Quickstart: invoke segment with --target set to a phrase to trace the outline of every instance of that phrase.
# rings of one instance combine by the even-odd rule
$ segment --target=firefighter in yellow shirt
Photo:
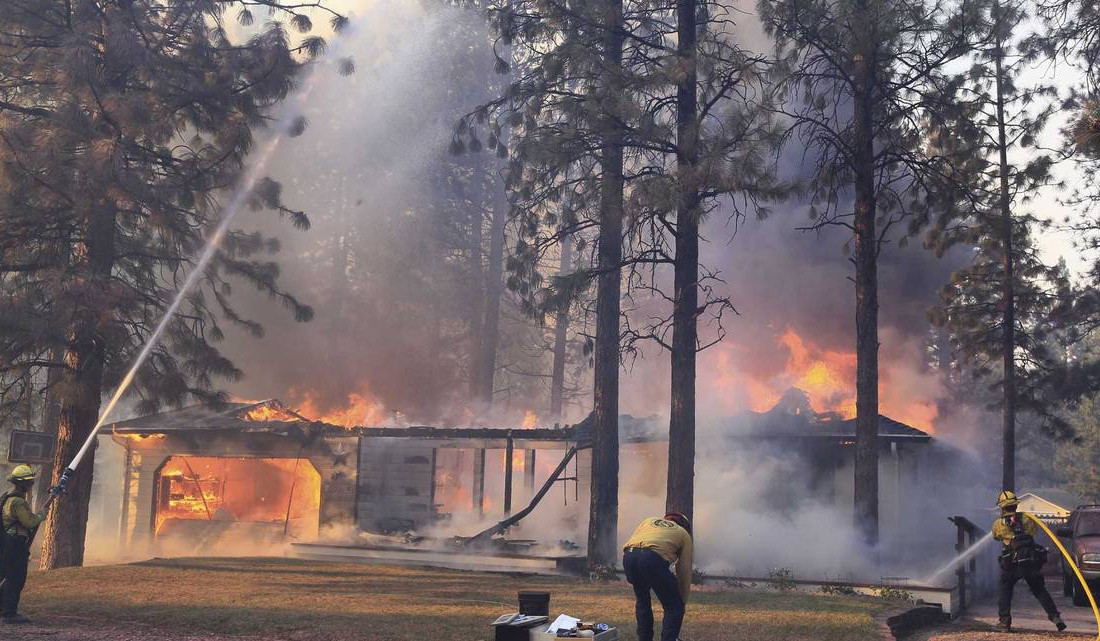
[[[678,641],[691,584],[693,545],[690,519],[681,513],[669,513],[660,518],[648,518],[642,521],[624,546],[623,566],[627,579],[632,585],[636,598],[637,641],[654,641],[654,622],[650,592],[656,593],[664,612],[661,641]],[[672,573],[670,566],[676,563],[676,574]]]
[[[8,479],[15,488],[3,496],[1,509],[3,530],[0,534],[4,539],[0,551],[0,577],[2,584],[0,591],[0,623],[7,624],[28,623],[27,619],[17,613],[21,592],[26,582],[30,551],[30,541],[33,531],[44,521],[44,516],[33,513],[26,498],[35,481],[35,474],[29,465],[17,465]]]
[[[1034,539],[1038,529],[1035,523],[1017,512],[1019,501],[1013,491],[1005,490],[1000,493],[997,502],[1003,513],[992,525],[993,538],[1003,543],[1003,548],[998,560],[1001,570],[998,588],[999,627],[1004,630],[1011,630],[1011,604],[1015,584],[1022,578],[1059,632],[1067,628],[1045,584],[1041,569],[1046,560],[1046,550],[1037,544]]]

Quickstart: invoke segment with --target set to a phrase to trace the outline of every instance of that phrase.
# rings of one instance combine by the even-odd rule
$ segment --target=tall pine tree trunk
[[[493,401],[497,351],[499,342],[500,309],[503,292],[503,281],[505,230],[508,212],[508,201],[502,192],[495,201],[490,230],[490,243],[489,262],[485,295],[485,308],[482,327],[476,399],[483,411],[491,408]]]
[[[1007,143],[1004,110],[1003,81],[1003,47],[1000,2],[994,2],[995,38],[996,108],[997,116],[1000,190],[999,201],[1003,223],[1002,288],[1003,310],[1002,327],[1003,393],[1003,470],[1002,488],[1006,490],[1015,490],[1015,421],[1016,417],[1015,306],[1013,243],[1013,219],[1011,211],[1008,177]]]
[[[60,417],[60,409],[61,385],[64,373],[63,368],[58,365],[61,361],[62,356],[58,350],[50,349],[48,361],[52,364],[47,369],[42,429],[44,433],[52,435],[56,439]],[[53,461],[43,464],[39,476],[43,479],[52,479],[54,467]],[[46,495],[44,481],[35,487],[36,498],[40,499]],[[36,505],[40,506],[43,501],[37,500]]]
[[[65,370],[59,392],[60,409],[56,450],[54,456],[51,484],[55,483],[90,434],[97,420],[101,404],[104,363],[104,351],[100,323],[104,315],[94,302],[80,307],[74,315],[69,332],[69,343],[64,354]],[[84,459],[68,485],[67,493],[54,504],[44,525],[41,566],[45,569],[82,565],[84,555],[84,546],[93,474],[94,447]],[[82,254],[84,286],[88,291],[107,292],[114,260],[115,230],[114,209],[94,208],[88,213]]]
[[[678,53],[684,72],[677,89],[677,172],[679,180],[674,268],[673,332],[671,358],[671,394],[666,509],[693,517],[696,410],[696,372],[699,258],[699,200],[697,186],[698,144],[696,79],[696,20],[697,0],[677,0]]]
[[[565,374],[569,320],[569,308],[567,304],[557,312],[555,320],[555,330],[551,384],[551,419],[556,423],[561,423],[563,414]],[[562,237],[559,265],[559,276],[563,276],[568,273],[571,267],[572,255],[572,239],[568,236]]]
[[[619,461],[618,410],[620,343],[620,311],[624,175],[623,177],[624,141],[616,106],[624,91],[621,67],[624,43],[621,26],[623,14],[622,0],[600,0],[603,66],[599,97],[605,111],[599,131],[601,138],[600,223],[598,243],[598,262],[596,338],[594,358],[594,411],[591,497],[588,542],[588,561],[590,565],[615,563],[617,555],[618,485]]]
[[[61,410],[62,386],[65,370],[63,366],[63,353],[60,346],[54,342],[48,351],[48,366],[46,376],[46,386],[44,391],[43,432],[53,436],[56,443]],[[55,468],[52,461],[43,465],[39,475],[43,480],[36,486],[36,507],[41,505],[42,501],[37,499],[46,496],[48,488],[45,481],[53,478]],[[57,251],[51,257],[51,261],[60,270],[67,268],[71,258],[71,245],[67,242],[58,242]]]
[[[479,210],[472,221],[470,266],[472,277],[472,298],[469,311],[469,337],[470,335],[468,380],[469,390],[469,399],[475,402],[479,395],[481,376],[481,366],[484,320],[486,293],[486,284],[483,261],[484,250],[483,215]]]
[[[854,156],[855,192],[854,215],[857,374],[856,379],[856,409],[857,413],[854,494],[854,516],[857,527],[869,544],[877,544],[879,536],[878,481],[878,320],[876,207],[873,114],[875,75],[874,57],[875,45],[873,23],[868,0],[857,0],[856,7],[854,90]]]

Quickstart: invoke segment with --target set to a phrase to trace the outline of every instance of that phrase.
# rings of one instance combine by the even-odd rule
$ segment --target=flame
[[[168,520],[238,521],[283,524],[292,536],[315,536],[318,524],[320,500],[320,476],[307,460],[172,456],[165,462],[157,482],[156,520],[153,532],[159,533]]]
[[[166,434],[160,433],[156,433],[154,434],[115,434],[114,436],[130,442],[135,445],[140,445],[147,442],[154,442],[166,439]]]
[[[852,418],[856,415],[855,388],[856,356],[854,352],[849,353],[824,349],[811,345],[791,329],[787,329],[779,338],[779,344],[786,348],[789,353],[784,378],[791,382],[780,393],[793,386],[808,392],[813,410],[820,413],[834,412],[845,418]]]
[[[243,420],[254,422],[280,421],[287,422],[291,422],[300,420],[297,416],[279,407],[270,405],[261,405],[250,410],[243,416]]]
[[[538,417],[536,413],[532,410],[527,410],[524,416],[521,427],[527,429],[535,428],[538,424]]]
[[[299,413],[311,419],[345,427],[372,426],[380,426],[386,422],[387,414],[384,407],[379,403],[360,393],[352,393],[347,396],[347,404],[342,408],[323,410],[319,393],[307,389],[304,393],[298,392],[303,398],[297,405]]]
[[[777,335],[771,348],[730,344],[715,352],[711,383],[731,411],[751,410],[761,412],[773,409],[789,388],[797,388],[807,392],[813,412],[834,414],[846,420],[856,416],[856,352],[825,348],[789,327]],[[938,410],[935,402],[916,397],[911,380],[904,371],[884,359],[880,364],[880,413],[932,434]]]

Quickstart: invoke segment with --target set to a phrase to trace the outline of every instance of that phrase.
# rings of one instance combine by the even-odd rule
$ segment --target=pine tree
[[[964,21],[952,3],[929,0],[760,0],[757,6],[766,32],[776,41],[781,63],[777,70],[786,101],[780,111],[791,123],[791,140],[798,155],[814,159],[808,183],[812,227],[839,223],[852,231],[855,294],[857,420],[855,478],[855,523],[869,543],[878,541],[878,258],[884,242],[902,220],[919,221],[936,203],[935,189],[929,189],[944,171],[941,159],[924,154],[926,121],[946,66],[965,52]]]
[[[1100,501],[1100,469],[1094,464],[1100,457],[1100,395],[1094,394],[1084,398],[1069,411],[1068,419],[1070,427],[1076,436],[1072,439],[1065,439],[1056,444],[1054,464],[1066,479],[1066,489],[1080,497],[1093,502]]]
[[[616,553],[618,502],[618,407],[620,288],[623,255],[625,167],[628,123],[632,115],[627,107],[624,18],[622,0],[603,0],[569,8],[532,2],[509,1],[489,9],[502,47],[523,41],[522,53],[513,60],[498,59],[500,70],[514,72],[506,91],[458,123],[454,147],[459,150],[488,140],[490,148],[509,156],[508,184],[513,213],[522,211],[521,204],[537,199],[536,191],[554,194],[546,200],[557,203],[568,186],[568,169],[580,166],[600,171],[574,175],[576,183],[585,183],[583,202],[578,210],[585,216],[585,226],[597,230],[595,267],[589,270],[588,279],[596,282],[596,336],[594,344],[594,415],[589,559],[592,564],[612,563]],[[539,279],[537,250],[520,237],[512,253],[509,282],[524,294],[531,294],[530,283]],[[580,230],[549,222],[564,234]],[[503,132],[513,127],[506,145]],[[521,233],[527,222],[519,221]]]
[[[940,253],[957,242],[974,248],[974,262],[956,274],[942,292],[943,305],[933,313],[933,321],[948,328],[958,349],[981,377],[994,379],[999,391],[1003,438],[1002,487],[1015,490],[1016,423],[1021,409],[1059,422],[1053,408],[1044,406],[1043,378],[1049,379],[1059,366],[1048,337],[1052,316],[1067,293],[1068,285],[1058,272],[1043,265],[1032,242],[1032,230],[1042,228],[1037,218],[1023,211],[1030,198],[1051,180],[1052,159],[1038,148],[1037,138],[1054,110],[1052,88],[1042,83],[1022,87],[1018,80],[1032,56],[1027,45],[1017,46],[1013,40],[1029,19],[1023,3],[1013,0],[995,0],[973,6],[969,26],[976,35],[970,68],[950,86],[952,109],[946,109],[945,146],[955,156],[958,172],[952,177],[962,184],[958,211],[947,209],[927,239]],[[1027,163],[1009,162],[1026,152]]]
[[[98,418],[102,394],[114,388],[166,308],[208,234],[219,221],[225,192],[239,183],[254,135],[272,116],[273,108],[291,92],[304,63],[324,52],[325,40],[307,34],[295,43],[287,27],[305,35],[312,27],[311,18],[291,4],[278,1],[118,2],[31,0],[0,5],[5,35],[0,41],[0,143],[0,289],[10,305],[5,313],[0,358],[3,367],[43,367],[62,372],[57,388],[60,410],[53,482],[86,438]],[[242,281],[283,302],[298,321],[310,320],[313,310],[279,287],[279,266],[268,256],[278,245],[260,234],[230,231],[207,269],[200,289],[191,293],[132,387],[140,413],[192,397],[220,401],[216,380],[240,378],[242,372],[216,348],[228,322],[260,336],[263,325],[238,313],[231,301],[232,281]],[[50,568],[81,564],[93,467],[90,459],[79,468],[66,497],[51,509],[43,537],[43,567]],[[280,183],[263,178],[249,195],[248,206],[273,210],[302,228],[309,226],[305,214],[284,205]],[[273,19],[241,43],[230,36],[227,18],[248,26],[255,19],[249,7],[268,10]],[[344,17],[329,12],[334,29],[345,25]]]
[[[624,33],[610,34],[601,14],[582,11],[541,13],[509,4],[514,13],[502,12],[498,21],[527,43],[523,50],[538,52],[518,67],[507,95],[487,108],[513,113],[512,195],[518,235],[510,266],[512,287],[529,300],[533,314],[564,307],[562,302],[596,282],[596,432],[611,434],[609,397],[612,341],[617,362],[649,340],[673,353],[673,410],[670,425],[670,506],[691,513],[694,460],[694,360],[701,346],[696,327],[702,317],[720,324],[722,312],[733,308],[727,298],[716,296],[709,282],[716,276],[698,265],[699,223],[719,197],[734,194],[732,219],[780,191],[768,169],[769,146],[778,134],[753,100],[767,100],[759,79],[761,60],[743,51],[719,25],[729,24],[731,16],[723,11],[713,13],[696,4],[629,2],[611,9]],[[556,278],[546,288],[540,262],[566,236],[594,242],[596,253],[589,267],[567,277]],[[635,327],[630,308],[611,307],[609,292],[623,279],[627,289],[624,301],[649,296],[671,308],[668,316],[647,319]],[[653,274],[670,266],[675,274],[672,293],[655,288]],[[620,47],[610,40],[622,35],[622,59],[612,65],[599,53]],[[605,231],[623,240],[615,256],[600,253],[614,241]],[[611,336],[612,310],[623,341]],[[602,110],[606,105],[618,110],[610,119]],[[623,170],[609,175],[605,167],[622,165]],[[597,468],[596,477],[611,481]]]

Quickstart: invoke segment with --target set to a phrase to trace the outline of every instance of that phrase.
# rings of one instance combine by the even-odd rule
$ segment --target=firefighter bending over
[[[0,623],[9,624],[25,623],[29,620],[17,613],[21,592],[26,582],[30,552],[30,542],[33,531],[44,521],[44,516],[34,514],[27,500],[28,493],[35,481],[35,472],[27,465],[17,465],[8,479],[14,486],[13,490],[0,496],[3,532],[0,547],[0,578],[2,582],[0,589]]]
[[[654,621],[650,591],[654,592],[661,603],[664,613],[660,641],[678,641],[685,612],[685,606],[690,588],[693,568],[692,564],[693,544],[690,519],[679,513],[668,513],[662,518],[646,518],[636,529],[624,547],[623,565],[626,576],[633,588],[636,600],[637,641],[654,641]],[[670,569],[671,563],[677,564],[675,576]]]
[[[1022,578],[1041,605],[1052,623],[1061,631],[1067,628],[1046,586],[1040,569],[1046,561],[1047,550],[1034,541],[1038,529],[1035,523],[1017,512],[1019,502],[1013,491],[1007,490],[999,494],[998,505],[1003,513],[994,523],[992,529],[993,537],[1005,545],[998,559],[1001,570],[998,591],[999,627],[1005,630],[1011,630],[1011,603],[1015,584]]]

